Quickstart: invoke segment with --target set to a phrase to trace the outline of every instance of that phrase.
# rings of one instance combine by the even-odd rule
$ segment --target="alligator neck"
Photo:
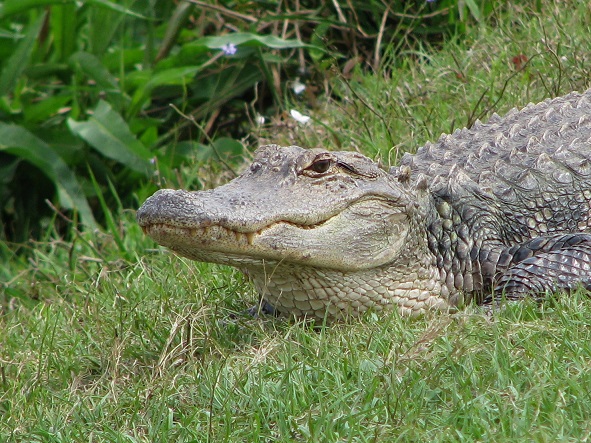
[[[352,272],[346,272],[323,268],[311,267],[290,263],[283,263],[252,268],[245,271],[262,297],[281,313],[302,317],[325,318],[336,319],[359,315],[370,309],[376,310],[391,309],[398,306],[400,314],[414,316],[419,315],[430,309],[449,309],[458,304],[457,293],[450,296],[450,292],[442,282],[435,258],[418,260],[418,252],[416,261],[408,261],[406,266],[396,263],[388,264],[381,267]]]

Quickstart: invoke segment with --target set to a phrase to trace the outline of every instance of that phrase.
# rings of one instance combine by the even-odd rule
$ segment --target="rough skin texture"
[[[249,275],[262,297],[279,312],[288,315],[336,319],[366,311],[396,307],[404,314],[419,314],[430,308],[453,309],[473,299],[484,304],[503,294],[512,298],[564,289],[591,288],[591,89],[513,111],[503,118],[494,115],[487,124],[476,123],[472,128],[459,130],[419,149],[416,154],[403,156],[400,166],[384,172],[377,164],[360,154],[270,145],[259,148],[249,169],[230,183],[213,190],[196,192],[160,190],[147,200],[136,216],[144,231],[162,245],[192,259],[235,266]]]

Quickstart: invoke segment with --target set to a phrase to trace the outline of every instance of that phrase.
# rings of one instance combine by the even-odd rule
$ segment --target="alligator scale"
[[[462,129],[420,148],[416,154],[403,156],[400,166],[384,172],[375,162],[357,153],[272,145],[260,147],[250,168],[232,182],[212,190],[196,192],[161,190],[148,199],[138,211],[137,218],[144,231],[157,242],[190,259],[234,266],[249,276],[264,300],[281,314],[336,319],[366,311],[398,308],[402,314],[418,314],[430,309],[450,310],[473,300],[484,304],[504,294],[508,298],[583,287],[591,290],[591,89],[511,111],[505,118],[494,115],[487,124],[476,123],[471,129]]]

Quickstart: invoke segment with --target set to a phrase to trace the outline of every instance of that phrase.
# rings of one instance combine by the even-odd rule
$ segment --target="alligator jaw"
[[[184,237],[198,239],[203,239],[204,243],[208,240],[218,240],[224,238],[230,239],[234,238],[237,245],[248,246],[252,246],[255,238],[263,233],[263,231],[271,227],[272,225],[253,231],[244,232],[225,227],[221,225],[213,225],[198,227],[185,227],[177,226],[165,223],[154,223],[141,226],[144,233],[154,238],[160,238],[168,234],[180,235]],[[290,225],[296,228],[305,230],[314,229],[322,225],[330,219],[311,225],[300,225],[294,222],[284,221],[273,223],[273,225],[285,224]]]
[[[143,232],[147,235],[156,239],[164,238],[167,235],[171,235],[180,236],[188,238],[199,238],[203,239],[212,238],[220,238],[225,237],[229,238],[234,237],[236,244],[240,245],[245,244],[251,246],[256,235],[260,235],[262,230],[255,232],[240,232],[219,226],[211,226],[196,228],[180,227],[163,223],[157,223],[148,225],[142,227]],[[219,231],[218,233],[212,235],[215,231]]]
[[[355,271],[382,264],[393,260],[399,246],[406,237],[406,215],[379,199],[365,199],[346,208],[342,211],[314,224],[301,224],[290,221],[277,221],[256,230],[244,232],[218,224],[179,223],[175,224],[158,221],[151,222],[142,214],[141,221],[142,229],[159,244],[165,246],[182,255],[194,260],[230,265],[242,268],[246,261],[252,266],[283,262],[304,265]],[[368,243],[363,240],[371,231],[377,231],[391,239],[380,242],[378,248],[370,248]],[[369,217],[366,223],[359,223],[350,227],[351,220],[380,211],[389,214],[376,222],[374,217]],[[355,241],[359,242],[356,255],[352,256],[349,252]],[[387,219],[389,232],[384,234],[384,223]],[[365,261],[359,259],[365,256]]]

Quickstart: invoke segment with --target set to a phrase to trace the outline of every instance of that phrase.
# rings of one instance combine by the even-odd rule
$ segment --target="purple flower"
[[[235,44],[231,43],[228,43],[221,48],[225,55],[233,55],[237,52],[237,48]]]

